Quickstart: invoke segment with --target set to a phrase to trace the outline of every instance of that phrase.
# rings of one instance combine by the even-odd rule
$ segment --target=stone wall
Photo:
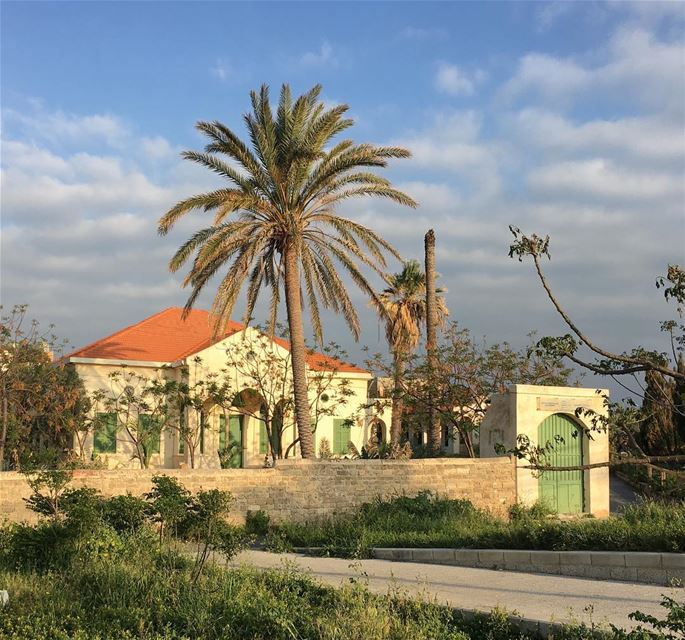
[[[286,520],[302,520],[352,511],[361,504],[379,495],[386,497],[396,494],[416,495],[420,490],[429,490],[450,498],[467,498],[479,507],[500,513],[516,500],[516,463],[510,458],[474,459],[437,458],[399,461],[375,460],[334,461],[285,460],[274,469],[234,469],[218,470],[200,469],[130,470],[75,470],[72,487],[88,486],[98,489],[106,496],[127,493],[139,496],[150,489],[152,476],[161,473],[176,477],[191,491],[214,488],[231,491],[236,500],[232,510],[232,520],[241,522],[249,510],[264,509],[275,522]],[[26,509],[23,499],[31,494],[23,474],[3,471],[0,475],[0,518],[15,521],[34,521],[37,515]]]

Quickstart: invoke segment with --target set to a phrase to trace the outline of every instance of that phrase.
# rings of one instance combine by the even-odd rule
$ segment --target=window
[[[200,421],[199,444],[199,450],[200,454],[205,454],[205,435],[206,419],[206,415],[204,411],[200,411]]]
[[[351,439],[351,424],[348,420],[340,419],[334,419],[333,422],[333,453],[339,455],[345,455],[348,451],[348,444]]]
[[[98,413],[96,419],[96,425],[94,430],[93,447],[94,454],[107,453],[116,453],[117,417],[117,413]]]
[[[178,454],[181,455],[185,454],[185,441],[182,436],[185,431],[185,409],[181,407],[179,413],[179,431],[178,450]]]
[[[219,417],[219,452],[223,452],[226,448],[226,444],[229,438],[228,437],[226,421],[226,416],[222,414]]]
[[[138,427],[140,436],[149,442],[149,453],[154,454],[159,454],[161,447],[161,429],[159,425],[159,421],[157,417],[149,414],[141,414],[138,418]]]

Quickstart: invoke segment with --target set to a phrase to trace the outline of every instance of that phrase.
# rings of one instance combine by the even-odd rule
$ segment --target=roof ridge
[[[154,319],[162,315],[174,310],[180,309],[180,307],[169,307],[160,311],[137,322],[123,328],[111,334],[87,344],[80,348],[64,356],[65,358],[74,357],[80,352],[84,351],[101,343],[122,334],[123,333],[136,327],[141,326]]]

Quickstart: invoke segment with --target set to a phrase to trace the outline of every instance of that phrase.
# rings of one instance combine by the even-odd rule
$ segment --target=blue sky
[[[507,259],[508,224],[552,236],[551,278],[565,302],[589,331],[615,349],[641,342],[654,343],[657,321],[670,313],[652,284],[668,262],[682,262],[685,244],[684,195],[685,160],[684,3],[405,3],[2,2],[2,303],[30,302],[33,313],[78,346],[185,299],[178,280],[166,273],[166,261],[177,244],[204,221],[198,216],[164,240],[155,235],[156,219],[178,199],[218,184],[215,179],[179,160],[179,151],[202,145],[192,125],[199,119],[218,119],[242,132],[240,115],[249,108],[248,92],[266,81],[275,94],[283,81],[299,92],[321,82],[327,103],[347,102],[357,123],[350,135],[358,140],[403,144],[413,151],[413,159],[392,165],[386,174],[421,203],[416,213],[373,201],[349,205],[344,212],[381,232],[407,257],[421,256],[423,232],[433,226],[438,236],[438,265],[453,317],[478,334],[523,345],[529,329],[555,334],[564,331],[536,284],[530,268]],[[366,325],[360,344],[381,348],[376,322],[360,294],[356,297]],[[329,336],[346,345],[358,361],[360,354],[338,318],[328,317]]]

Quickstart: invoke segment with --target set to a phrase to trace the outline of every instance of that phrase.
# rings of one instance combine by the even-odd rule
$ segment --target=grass
[[[384,597],[370,594],[360,582],[354,582],[340,589],[322,586],[294,570],[260,571],[244,568],[231,570],[210,565],[197,582],[192,582],[190,562],[172,553],[150,551],[149,537],[137,543],[129,541],[127,554],[105,559],[74,560],[69,569],[42,573],[0,570],[0,584],[11,593],[11,603],[0,611],[0,636],[5,640],[106,640],[128,640],[134,638],[149,640],[224,639],[374,639],[419,640],[433,638],[467,640],[471,638],[524,639],[530,637],[517,631],[502,614],[483,616],[475,621],[467,621],[449,609],[427,601],[412,600],[397,592]]]
[[[247,568],[231,569],[210,565],[197,582],[192,581],[191,562],[173,553],[151,549],[148,536],[137,542],[129,537],[126,553],[105,559],[90,557],[86,563],[75,558],[68,570],[41,572],[0,570],[0,584],[10,592],[10,603],[0,610],[0,636],[5,640],[174,640],[287,640],[537,640],[542,638],[519,631],[501,611],[469,618],[435,602],[410,598],[397,590],[385,596],[371,594],[358,579],[339,589],[323,586],[293,569],[260,571]],[[644,632],[604,631],[588,627],[568,626],[554,635],[557,640],[671,638],[667,635],[650,636]],[[685,616],[685,608],[671,606],[669,615]]]
[[[685,552],[685,503],[663,503],[646,501],[626,508],[621,515],[607,519],[583,518],[575,520],[560,520],[538,505],[529,509],[517,505],[511,512],[509,519],[499,518],[476,508],[468,501],[443,499],[425,491],[415,498],[400,496],[386,500],[379,499],[364,505],[355,514],[301,523],[285,523],[274,529],[268,539],[269,545],[279,551],[291,547],[322,547],[328,554],[367,558],[372,547],[481,548],[551,550],[599,550],[673,552]]]

